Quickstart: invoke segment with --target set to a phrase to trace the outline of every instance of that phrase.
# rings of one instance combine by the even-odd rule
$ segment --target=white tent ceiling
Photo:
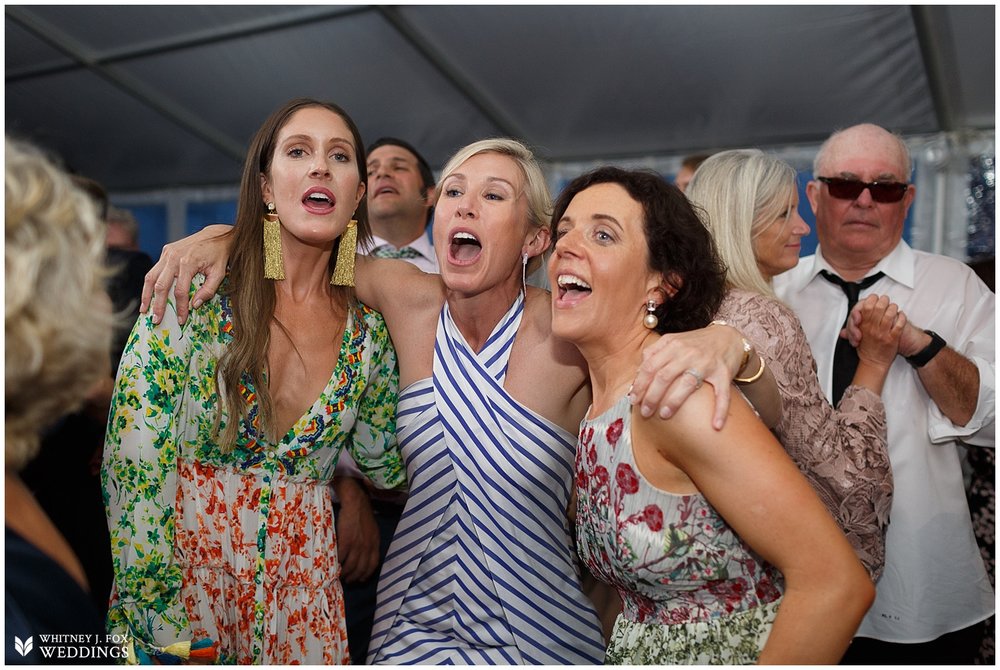
[[[461,145],[492,134],[518,136],[551,161],[677,154],[709,148],[818,142],[836,127],[869,120],[909,135],[995,126],[995,8],[991,6],[571,6],[372,6],[87,6],[7,5],[5,9],[6,132],[28,137],[62,155],[70,168],[96,178],[115,191],[237,183],[246,142],[265,117],[286,99],[303,95],[336,101],[352,114],[367,141],[390,134],[412,141],[437,168]]]

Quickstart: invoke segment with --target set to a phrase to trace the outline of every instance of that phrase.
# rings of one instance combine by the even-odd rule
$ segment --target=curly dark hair
[[[574,179],[562,192],[555,203],[551,223],[552,236],[555,240],[558,223],[575,196],[589,187],[604,183],[619,184],[643,209],[645,230],[651,269],[661,273],[676,293],[659,306],[655,313],[659,321],[656,331],[660,333],[687,331],[708,326],[722,303],[725,291],[726,268],[719,256],[712,237],[693,206],[679,189],[665,181],[661,175],[649,170],[630,170],[609,166],[594,169]]]

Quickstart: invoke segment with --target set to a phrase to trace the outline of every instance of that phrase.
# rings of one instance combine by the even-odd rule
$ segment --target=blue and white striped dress
[[[503,388],[509,355],[523,314],[524,296],[519,296],[478,354],[467,345],[445,305],[438,326],[432,378],[413,383],[400,394],[397,427],[411,492],[380,576],[378,602],[368,661],[372,664],[601,664],[606,650],[596,614],[581,589],[565,513],[572,485],[576,437],[514,401]]]

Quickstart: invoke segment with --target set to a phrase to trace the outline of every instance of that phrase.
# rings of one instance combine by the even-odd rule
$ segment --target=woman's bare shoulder
[[[585,361],[574,345],[552,335],[550,298],[547,292],[529,287],[524,314],[508,372],[507,388],[513,391],[516,399],[574,435],[590,401],[588,372]]]
[[[426,273],[407,261],[382,259],[371,257],[358,257],[357,290],[360,299],[384,314],[397,311],[431,309],[439,310],[444,300],[444,287],[439,275]]]
[[[742,444],[746,449],[749,444],[764,442],[770,445],[777,445],[776,441],[754,412],[742,395],[734,393],[725,425],[722,430],[715,430],[711,425],[715,404],[714,392],[708,384],[694,392],[669,420],[647,419],[636,419],[635,427],[653,441],[665,455],[670,454],[681,461],[686,459],[703,460],[726,456],[727,445]]]

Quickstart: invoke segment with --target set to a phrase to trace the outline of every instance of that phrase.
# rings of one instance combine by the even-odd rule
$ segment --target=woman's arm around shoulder
[[[417,311],[432,305],[437,312],[444,300],[444,290],[440,275],[426,273],[407,261],[358,255],[355,266],[355,288],[358,300],[386,316],[388,320],[410,311]]]
[[[776,425],[780,419],[780,400],[774,378],[766,366],[762,367],[756,351],[746,349],[747,340],[736,325],[725,320],[725,314],[721,311],[716,321],[704,328],[685,332],[664,334],[643,350],[643,360],[635,379],[630,396],[632,404],[639,404],[643,416],[652,416],[658,407],[660,418],[668,419],[704,381],[712,385],[717,399],[711,425],[716,429],[721,428],[725,421],[731,396],[732,382],[741,377],[750,380],[741,384],[741,390],[768,425]]]
[[[197,233],[165,245],[158,260],[145,276],[140,305],[140,313],[145,314],[151,307],[153,324],[159,323],[166,309],[171,285],[173,285],[173,301],[178,323],[182,325],[186,322],[190,306],[196,308],[210,299],[217,291],[225,276],[232,240],[232,226],[218,224],[207,226]],[[199,286],[192,297],[190,288],[197,273],[205,276],[205,282]]]

